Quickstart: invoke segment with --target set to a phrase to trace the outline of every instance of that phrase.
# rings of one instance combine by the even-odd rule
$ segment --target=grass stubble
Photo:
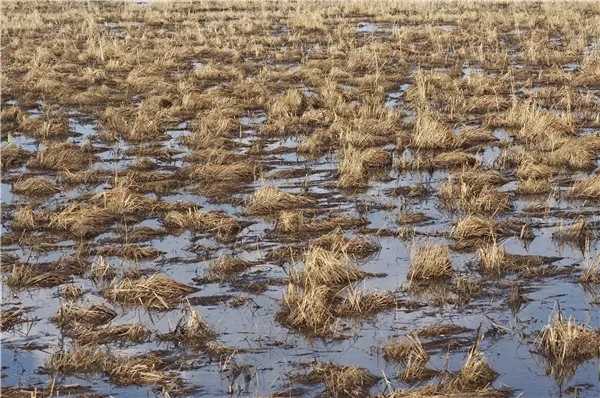
[[[532,223],[514,219],[515,197],[528,201],[563,192],[567,203],[595,204],[600,196],[600,181],[594,170],[599,150],[597,102],[589,88],[597,83],[600,71],[588,38],[598,36],[597,9],[577,2],[532,8],[526,3],[511,6],[511,20],[496,2],[468,9],[448,1],[432,7],[424,3],[281,3],[257,7],[255,3],[133,4],[104,2],[89,6],[16,2],[6,5],[3,27],[3,84],[1,164],[3,183],[12,183],[11,191],[26,202],[2,212],[21,245],[44,251],[44,245],[29,242],[65,238],[84,246],[100,234],[117,231],[119,225],[159,219],[169,234],[215,239],[218,245],[231,247],[245,238],[247,219],[276,220],[273,237],[281,243],[307,244],[290,257],[289,281],[275,318],[287,327],[313,337],[343,337],[347,319],[371,316],[398,306],[396,293],[362,290],[360,282],[376,275],[362,270],[357,262],[381,250],[378,243],[365,236],[350,236],[349,232],[370,222],[343,214],[320,217],[332,206],[346,208],[356,194],[411,173],[445,173],[449,176],[436,191],[419,189],[401,194],[414,201],[435,197],[443,209],[457,214],[449,246],[429,242],[413,246],[408,273],[409,286],[443,284],[466,296],[478,295],[479,283],[453,271],[451,250],[475,253],[479,270],[484,277],[534,269],[535,262],[506,252],[503,241],[514,236],[527,243],[534,237]],[[81,304],[90,292],[74,286],[70,272],[23,262],[6,265],[4,280],[12,290],[57,288],[63,303],[52,321],[70,333],[75,345],[50,357],[46,369],[65,374],[99,372],[118,384],[178,384],[166,361],[157,354],[127,357],[97,346],[99,342],[119,341],[134,344],[147,340],[149,331],[145,324],[108,325],[118,314],[104,304]],[[86,250],[98,260],[85,273],[106,300],[123,311],[136,307],[165,311],[177,308],[196,289],[169,278],[120,273],[102,257],[119,257],[137,262],[162,261],[162,252],[140,240]],[[494,377],[476,342],[462,370],[447,377],[439,386],[391,392],[387,396],[494,396],[505,392],[488,387]],[[314,363],[309,373],[333,396],[365,396],[378,378],[355,366]],[[553,363],[576,361],[563,352],[586,347],[587,328],[558,317],[541,335],[538,349]],[[212,328],[190,306],[169,340],[218,352]],[[427,354],[416,336],[406,337],[400,378],[409,382],[428,378],[436,372],[426,367]],[[333,167],[318,174],[291,169],[285,186],[253,185],[266,171],[293,164],[288,156],[294,152],[323,167],[331,157]],[[234,281],[256,263],[222,255],[205,270],[215,282]],[[585,249],[596,237],[593,224],[582,219],[556,231],[554,241]],[[201,195],[212,204],[232,203],[246,210],[235,216],[161,198],[176,193]],[[396,220],[417,230],[427,221],[427,214],[403,212]],[[584,269],[579,281],[586,285],[599,283],[597,258]],[[378,30],[366,33],[357,29],[355,15],[372,15]],[[22,312],[2,309],[2,330],[23,320]],[[76,124],[95,125],[92,135],[80,136]],[[323,200],[319,185],[337,194],[335,200]],[[520,284],[511,290],[509,301],[521,301]],[[475,15],[485,18],[485,24],[464,23]],[[290,137],[299,139],[298,147],[288,146]],[[113,169],[121,159],[132,166]],[[550,39],[559,33],[561,46]],[[462,69],[466,61],[477,68]],[[573,71],[560,65],[577,64]],[[545,18],[531,22],[540,12]]]

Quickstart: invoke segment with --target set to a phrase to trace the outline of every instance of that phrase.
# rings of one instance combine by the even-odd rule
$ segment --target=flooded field
[[[155,396],[366,397],[598,397],[600,391],[600,8],[595,2],[381,2],[242,1],[162,2],[2,2],[1,216],[2,312],[1,391],[2,397],[142,397]]]

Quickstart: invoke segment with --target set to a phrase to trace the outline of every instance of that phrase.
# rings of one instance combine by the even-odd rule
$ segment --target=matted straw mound
[[[32,153],[22,148],[18,147],[14,145],[6,145],[0,149],[0,168],[3,170],[15,168],[22,166],[29,160],[32,155]]]
[[[165,310],[174,308],[185,296],[196,291],[197,289],[178,282],[172,279],[154,275],[147,278],[133,280],[127,278],[119,282],[114,281],[108,286],[102,289],[103,296],[109,300],[116,302],[125,306],[143,307],[148,309]]]
[[[29,161],[28,166],[34,168],[56,170],[60,171],[64,169],[71,171],[78,171],[86,169],[93,163],[99,160],[97,156],[87,152],[76,144],[65,142],[51,144],[46,147],[37,153],[35,157]]]
[[[287,193],[278,188],[266,185],[260,188],[253,193],[248,199],[246,203],[246,208],[249,214],[258,215],[268,215],[278,211],[302,208],[311,208],[315,207],[317,203],[314,199],[300,195]]]
[[[87,307],[84,307],[76,305],[71,302],[66,303],[63,303],[56,314],[50,318],[51,321],[61,327],[69,326],[75,324],[90,326],[99,326],[107,323],[114,319],[118,314],[112,309],[103,304],[93,304]]]
[[[303,384],[314,384],[325,383],[326,391],[327,396],[336,397],[344,397],[355,398],[367,396],[369,391],[380,379],[380,377],[373,375],[365,369],[356,366],[338,365],[322,362],[316,362],[306,365],[309,370],[292,376],[292,381]]]
[[[242,230],[242,224],[234,218],[228,216],[224,214],[216,212],[205,212],[195,208],[191,208],[186,212],[172,211],[166,214],[164,219],[164,223],[167,228],[181,230],[186,229],[197,232],[215,234],[217,240],[228,241],[234,239],[237,234]]]
[[[16,182],[13,187],[13,192],[26,196],[39,197],[43,197],[50,196],[61,191],[55,184],[50,181],[44,178],[36,177],[30,177]]]

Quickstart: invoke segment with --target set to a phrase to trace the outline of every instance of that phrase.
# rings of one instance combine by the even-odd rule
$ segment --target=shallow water
[[[187,297],[199,314],[217,331],[217,342],[238,350],[225,364],[182,346],[156,341],[158,335],[173,330],[186,306],[163,312],[123,307],[106,302],[99,292],[102,286],[85,277],[74,277],[72,282],[85,290],[78,304],[105,303],[119,314],[109,325],[143,322],[153,331],[152,340],[138,344],[107,344],[109,348],[132,355],[166,349],[166,357],[177,359],[176,368],[186,387],[196,388],[189,396],[265,396],[298,387],[304,396],[316,396],[324,391],[323,385],[305,386],[290,382],[301,365],[315,360],[364,367],[374,375],[387,377],[394,388],[412,388],[397,377],[398,367],[385,361],[377,351],[392,338],[400,338],[417,328],[448,324],[462,325],[470,330],[450,338],[456,342],[456,348],[447,352],[444,338],[422,339],[432,357],[427,366],[455,371],[461,367],[474,340],[479,327],[484,336],[480,347],[489,363],[500,374],[493,387],[509,386],[513,396],[567,396],[569,389],[577,388],[580,397],[600,396],[599,363],[597,359],[581,363],[572,378],[560,385],[547,373],[545,360],[536,352],[536,336],[559,306],[567,315],[596,329],[600,328],[600,292],[583,288],[577,281],[584,267],[600,252],[600,241],[592,239],[585,254],[577,247],[557,244],[552,234],[584,217],[598,234],[600,221],[597,203],[568,201],[561,198],[571,181],[559,182],[554,197],[515,197],[513,209],[495,218],[530,221],[535,236],[529,243],[512,236],[501,242],[510,254],[557,257],[543,267],[575,271],[571,274],[521,279],[514,273],[498,278],[478,274],[476,253],[452,253],[452,266],[459,274],[485,283],[484,293],[459,304],[455,293],[429,291],[420,295],[405,290],[413,245],[429,241],[453,244],[447,234],[461,215],[447,211],[436,197],[441,184],[458,171],[398,172],[399,159],[414,160],[416,152],[409,148],[397,152],[394,143],[382,147],[393,154],[395,165],[369,178],[369,188],[363,191],[341,191],[335,186],[340,158],[333,152],[312,160],[296,151],[306,136],[269,137],[260,135],[260,126],[270,121],[266,112],[252,110],[239,116],[240,129],[230,136],[233,155],[248,155],[265,169],[252,183],[239,184],[225,199],[203,196],[182,187],[162,195],[147,195],[165,201],[188,201],[205,211],[218,211],[249,223],[232,242],[222,243],[209,234],[191,233],[171,234],[139,243],[165,253],[154,259],[135,261],[107,255],[104,259],[120,273],[134,266],[164,275],[199,289]],[[244,204],[251,192],[265,185],[274,185],[289,193],[309,195],[317,200],[319,209],[332,213],[368,219],[366,227],[345,231],[345,236],[372,239],[381,248],[367,259],[355,259],[366,272],[386,275],[369,278],[356,284],[362,291],[392,292],[399,301],[398,307],[365,319],[341,319],[339,327],[349,337],[341,341],[308,338],[281,325],[276,318],[287,286],[285,280],[292,267],[302,267],[301,257],[289,264],[266,260],[270,251],[287,246],[306,246],[307,239],[285,241],[275,234],[275,220],[249,215]],[[51,378],[43,369],[51,354],[72,344],[50,320],[63,302],[59,295],[61,287],[12,291],[2,279],[2,307],[27,307],[27,321],[2,335],[2,386],[49,386]],[[111,145],[98,139],[99,122],[86,114],[69,111],[70,142],[100,148],[99,159],[90,169],[111,170],[115,176],[129,168],[137,159],[135,150],[149,147],[152,143],[136,144],[120,140]],[[67,239],[59,242],[41,242],[34,248],[22,242],[2,246],[3,255],[34,263],[50,263],[75,254],[81,242]],[[158,387],[115,386],[104,375],[59,378],[57,384],[79,384],[102,394],[126,397],[168,396]],[[160,172],[170,173],[186,164],[185,157],[189,150],[181,140],[193,133],[192,123],[187,119],[166,129],[167,139],[153,143],[180,152],[169,159],[150,156]],[[221,255],[230,255],[254,262],[254,266],[231,281],[204,283],[209,266]],[[414,84],[399,80],[385,92],[383,108],[397,110],[407,130],[415,121],[414,110],[406,108],[407,92]],[[53,209],[79,201],[81,195],[102,192],[111,188],[116,176],[106,181],[56,194],[42,203],[44,208]],[[2,236],[12,233],[10,215],[16,208],[34,203],[12,192],[11,182],[0,183],[0,195],[3,209]],[[506,129],[496,128],[492,133],[500,141],[476,150],[484,168],[492,168],[505,145],[515,141]],[[529,299],[515,314],[508,305],[509,282],[518,281]],[[354,29],[364,37],[399,28],[358,20]],[[403,210],[423,213],[431,219],[418,224],[400,225],[397,218]],[[16,133],[12,140],[16,146],[37,153],[45,144]],[[93,249],[125,235],[112,226],[90,242]],[[390,196],[393,189],[414,187],[422,183],[429,191],[420,196]],[[441,65],[412,67],[406,77],[409,81],[418,70],[450,74],[451,68]],[[163,229],[163,216],[149,214],[135,226]],[[550,203],[553,209],[544,214],[524,212],[526,205]],[[295,86],[308,99],[318,98],[318,89],[303,83]],[[252,282],[268,282],[265,293],[255,294],[242,289]],[[461,80],[485,70],[467,64],[457,72]],[[364,88],[339,82],[338,87],[351,96]],[[514,193],[517,183],[510,171],[511,180],[498,190]],[[198,70],[206,65],[195,58],[186,61],[186,67]],[[277,37],[291,37],[295,32],[280,25]],[[582,67],[577,63],[563,65],[564,72],[575,73]],[[42,101],[28,112],[31,117],[41,117]],[[275,173],[299,170],[299,177],[283,178]],[[379,394],[387,390],[383,379],[370,392]],[[31,171],[26,166],[5,174],[9,177]],[[597,127],[578,131],[581,136],[597,134]],[[446,24],[435,29],[454,32],[458,25]],[[232,369],[236,364],[247,368],[237,377]],[[542,87],[534,87],[519,93],[526,96]],[[202,22],[207,29],[220,26],[215,22]],[[576,179],[590,174],[572,172],[569,176]],[[56,181],[56,173],[37,173]],[[114,31],[119,24],[107,21],[106,27]],[[292,70],[300,69],[301,64],[291,61]],[[410,301],[423,304],[414,308],[406,304]],[[361,100],[349,101],[359,110]],[[508,35],[518,35],[524,32],[518,28]],[[527,68],[515,62],[515,69]],[[596,51],[593,41],[588,51]],[[265,66],[275,68],[275,61]]]

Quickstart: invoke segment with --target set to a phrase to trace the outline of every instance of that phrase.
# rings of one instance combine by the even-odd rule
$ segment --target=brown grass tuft
[[[375,290],[366,294],[354,284],[353,284],[344,290],[345,295],[339,306],[335,309],[335,313],[340,317],[366,317],[375,315],[384,310],[394,308],[397,306],[397,301],[393,293],[388,293],[381,294]]]
[[[94,345],[118,342],[122,342],[141,343],[147,340],[150,336],[151,332],[147,325],[138,321],[137,323],[126,324],[95,329],[79,324],[71,324],[66,334],[75,340],[80,344],[85,345]]]
[[[567,192],[567,198],[578,199],[587,199],[596,200],[600,199],[600,174],[580,181],[575,182],[571,188]]]
[[[236,219],[217,212],[205,212],[195,208],[189,210],[185,213],[177,211],[172,211],[167,214],[164,219],[164,223],[167,228],[180,230],[185,229],[198,232],[215,234],[217,239],[221,241],[231,241],[241,231],[242,225]]]
[[[0,149],[0,166],[3,171],[14,168],[22,166],[28,161],[32,154],[32,153],[22,148],[18,147],[14,145],[6,145]]]
[[[314,239],[309,242],[309,246],[318,246],[333,252],[340,252],[359,257],[366,257],[380,250],[380,246],[371,240],[366,240],[362,238],[345,238],[343,230],[339,227],[329,233]]]
[[[526,180],[530,179],[539,180],[543,180],[551,178],[553,175],[553,169],[550,167],[542,164],[538,164],[532,161],[525,161],[519,165],[516,171],[516,175],[519,180]]]
[[[543,328],[536,340],[535,345],[548,361],[552,368],[562,372],[569,368],[573,368],[582,362],[600,356],[600,332],[596,331],[585,325],[581,324],[570,318],[565,320],[559,307],[552,316],[550,323]],[[560,368],[566,368],[561,371]]]
[[[544,195],[549,194],[552,190],[552,185],[550,181],[545,179],[541,179],[527,178],[529,179],[519,180],[517,187],[515,191],[517,194],[524,195]]]
[[[470,185],[463,181],[455,181],[451,178],[441,184],[439,190],[439,197],[443,207],[452,210],[462,211],[468,213],[496,213],[512,209],[512,197],[510,193],[498,191],[496,187],[487,185]]]
[[[452,277],[454,274],[451,261],[451,252],[448,246],[440,244],[434,244],[428,241],[424,244],[420,245],[414,244],[411,253],[411,260],[408,273],[408,278],[410,282],[423,282],[438,279],[444,279]]]
[[[368,181],[367,172],[363,158],[364,153],[359,149],[352,146],[347,146],[342,149],[340,153],[341,160],[338,166],[338,178],[337,187],[341,189],[360,189],[368,187]]]
[[[13,187],[13,192],[21,195],[35,197],[45,197],[53,195],[56,193],[61,192],[59,188],[51,182],[46,179],[38,177],[31,177],[26,179],[20,180],[15,183]]]
[[[252,267],[253,263],[249,261],[225,255],[220,257],[211,264],[207,269],[211,279],[222,280],[226,278],[245,271]]]
[[[156,355],[152,354],[135,357],[117,355],[98,347],[77,345],[72,347],[71,351],[59,351],[50,356],[46,362],[45,368],[48,372],[68,375],[89,374],[105,374],[110,378],[111,382],[120,385],[145,385],[149,386],[169,384],[175,382],[175,377],[165,372],[166,363]]]
[[[281,301],[281,308],[276,317],[282,324],[293,329],[306,333],[311,336],[328,336],[339,337],[340,335],[336,327],[337,319],[334,314],[331,301],[335,293],[327,286],[317,286],[306,288],[301,288],[290,282]]]
[[[579,279],[580,282],[586,284],[592,283],[596,284],[600,284],[600,253],[596,255],[594,260],[590,262],[588,266],[584,270],[582,274]]]
[[[88,307],[77,306],[71,302],[63,303],[56,314],[50,318],[51,321],[61,327],[70,327],[76,324],[88,326],[99,326],[107,323],[114,319],[118,314],[112,309],[103,304],[94,304]]]
[[[477,250],[477,254],[479,258],[479,267],[483,272],[496,274],[499,275],[508,270],[515,269],[519,264],[517,258],[507,253],[503,246],[499,245],[494,241],[491,245],[482,247]]]
[[[290,276],[291,281],[303,287],[307,288],[324,285],[329,287],[340,286],[360,280],[370,275],[370,274],[361,270],[353,263],[346,253],[339,251],[330,251],[316,246],[309,249],[304,256],[304,269]]]
[[[370,389],[381,379],[362,368],[354,366],[343,366],[320,362],[315,362],[310,365],[310,371],[306,373],[292,376],[292,381],[304,384],[312,384],[325,383],[326,391],[327,396],[334,397],[357,398],[367,396]]]
[[[108,299],[126,306],[136,306],[159,310],[166,310],[171,309],[183,299],[187,295],[196,291],[196,289],[171,279],[154,275],[144,279],[140,279],[134,280],[126,278],[120,282],[113,281],[111,285],[102,289],[103,296]]]
[[[70,280],[69,276],[61,273],[50,271],[45,271],[36,265],[26,264],[14,264],[10,273],[6,279],[6,284],[13,289],[38,288],[45,288],[57,286],[66,283]]]
[[[301,208],[313,208],[316,204],[316,200],[300,195],[290,194],[272,186],[263,186],[254,192],[248,199],[246,205],[248,213],[255,215],[268,215],[278,211]]]
[[[595,240],[595,234],[589,223],[586,219],[581,219],[564,229],[561,221],[557,231],[553,233],[553,239],[560,243],[565,243],[573,245],[573,246],[581,249],[585,249],[590,241]]]
[[[447,126],[429,114],[422,114],[417,117],[414,133],[411,138],[411,144],[413,148],[422,149],[446,149],[453,148],[456,143],[455,137]]]
[[[175,342],[181,342],[189,346],[197,349],[206,347],[208,342],[217,337],[213,327],[208,324],[192,306],[189,303],[184,313],[175,327],[172,331],[159,336],[160,340]]]
[[[515,236],[527,240],[532,238],[532,233],[528,224],[523,223],[511,220],[501,221],[496,221],[490,218],[484,218],[472,215],[458,219],[450,233],[450,237],[456,240],[455,244],[456,249],[462,249],[471,250],[494,241],[494,239],[502,237]]]
[[[485,388],[488,388],[499,375],[488,363],[484,356],[483,352],[479,350],[480,339],[483,337],[478,334],[475,344],[470,349],[466,360],[461,369],[449,379],[445,381],[443,388],[449,391],[474,391]]]
[[[96,156],[91,154],[75,144],[66,142],[51,144],[37,153],[35,157],[28,162],[29,167],[35,168],[55,170],[59,171],[65,169],[72,171],[79,171],[87,168],[93,163],[100,159]]]
[[[13,329],[17,325],[28,321],[23,316],[26,311],[22,308],[12,308],[10,309],[4,309],[0,310],[0,331],[4,333]]]
[[[397,341],[390,340],[382,349],[382,353],[385,360],[402,364],[406,364],[411,358],[418,359],[422,362],[426,363],[429,359],[429,356],[423,347],[417,336],[412,334],[406,334],[401,340]]]
[[[60,296],[66,300],[70,301],[74,301],[81,297],[83,294],[83,289],[73,284],[70,284],[66,286],[60,291]]]

